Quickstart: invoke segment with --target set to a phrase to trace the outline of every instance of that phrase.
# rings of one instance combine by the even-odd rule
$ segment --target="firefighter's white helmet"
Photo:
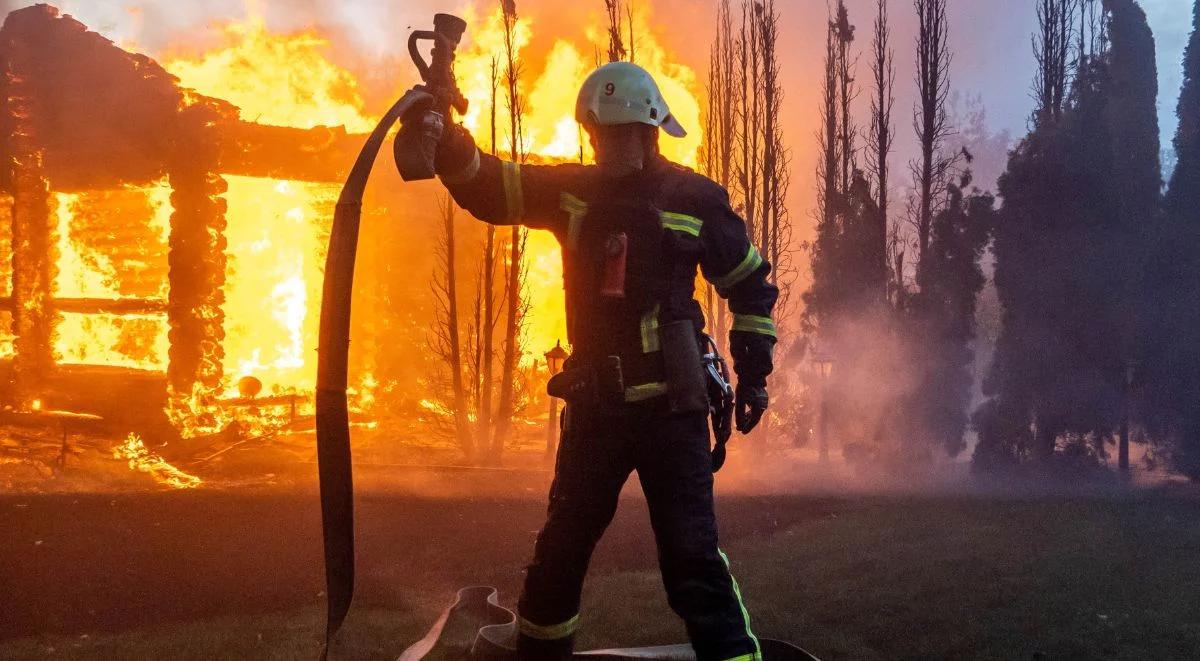
[[[641,123],[662,128],[669,135],[676,137],[686,137],[686,131],[671,113],[654,79],[646,70],[635,64],[627,62],[613,62],[602,66],[588,76],[581,88],[576,105],[576,120],[585,125],[591,122],[602,126]]]

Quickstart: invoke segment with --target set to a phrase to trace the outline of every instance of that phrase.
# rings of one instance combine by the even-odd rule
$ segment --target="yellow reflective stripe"
[[[539,640],[559,640],[573,635],[578,628],[579,620],[579,614],[562,623],[548,626],[537,625],[523,618],[519,618],[519,630],[522,635]]]
[[[772,319],[768,317],[735,314],[732,330],[737,331],[742,331],[778,337],[777,333],[777,329]]]
[[[647,400],[667,393],[667,384],[662,382],[655,382],[626,388],[625,393],[625,402],[638,402]]]
[[[660,305],[657,304],[641,318],[640,328],[642,347],[644,353],[653,353],[660,350],[660,341],[658,332],[659,324]]]
[[[660,219],[662,226],[667,229],[671,229],[689,234],[695,237],[699,237],[703,223],[701,219],[688,215],[671,212],[660,212]]]
[[[755,651],[751,656],[754,661],[759,661],[762,656],[762,650],[759,641],[751,630],[749,614],[744,602],[738,583],[730,571],[729,573],[735,596],[738,602],[743,618],[745,626],[745,633],[753,642],[755,646]],[[718,551],[728,571],[730,570],[730,563],[728,558],[724,552],[718,549]]]
[[[578,246],[583,219],[587,211],[587,204],[580,199],[569,193],[564,192],[560,194],[560,209],[569,213],[569,219],[567,237],[568,246],[572,249],[578,248]]]
[[[723,661],[760,661],[760,656],[754,653],[748,653],[750,654],[745,654],[726,659]]]
[[[584,201],[570,193],[563,191],[560,195],[560,208],[565,211],[572,213],[582,213],[586,211],[587,205]]]
[[[734,286],[756,271],[763,264],[763,259],[755,247],[751,245],[746,256],[741,263],[726,275],[713,280],[713,284],[720,288],[727,289]]]
[[[506,221],[516,223],[524,217],[524,203],[520,168],[519,164],[507,161],[501,161],[502,178],[505,194],[507,210]]]

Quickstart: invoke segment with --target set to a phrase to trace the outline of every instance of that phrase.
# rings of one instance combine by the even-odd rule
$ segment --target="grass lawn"
[[[1118,497],[991,498],[968,496],[723,496],[719,505],[724,543],[760,635],[792,640],[825,659],[1195,659],[1200,648],[1200,498],[1145,492]],[[201,492],[107,496],[0,496],[0,527],[12,541],[0,550],[0,578],[9,587],[0,619],[0,659],[314,658],[323,614],[318,518],[314,493]],[[511,604],[544,506],[535,484],[521,497],[447,495],[438,499],[383,492],[360,498],[360,591],[342,646],[345,659],[391,659],[422,634],[458,587],[478,582],[497,585]],[[683,629],[666,607],[640,496],[628,497],[596,557],[585,595],[582,647],[683,642]]]

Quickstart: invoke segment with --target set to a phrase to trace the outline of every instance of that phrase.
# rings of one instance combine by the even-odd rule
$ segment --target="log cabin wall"
[[[0,51],[3,63],[0,88],[4,102],[0,115],[5,143],[2,176],[12,197],[12,275],[10,307],[12,313],[15,355],[8,403],[21,407],[26,406],[53,369],[54,361],[52,348],[55,314],[50,304],[55,273],[53,224],[51,220],[50,186],[44,165],[45,153],[36,119],[45,109],[40,102],[34,82],[37,66],[34,40],[41,36],[37,30],[5,30],[0,33]]]
[[[223,380],[225,303],[224,290],[227,268],[225,174],[324,183],[342,181],[363,139],[338,128],[299,129],[258,125],[240,120],[238,109],[227,102],[180,89],[177,80],[151,59],[122,49],[49,5],[36,5],[9,13],[0,31],[0,190],[12,199],[12,290],[0,305],[13,311],[13,360],[0,360],[0,403],[27,409],[34,398],[46,397],[46,405],[96,413],[120,426],[158,414],[164,421],[168,395],[218,397]],[[58,254],[56,193],[77,194],[93,200],[98,192],[153,185],[164,180],[171,187],[166,301],[135,288],[116,299],[54,298]],[[168,330],[166,373],[93,364],[58,365],[55,361],[55,327],[61,314],[160,314],[165,311]],[[99,216],[85,221],[87,231],[107,233]],[[72,231],[82,222],[78,215],[72,219]]]

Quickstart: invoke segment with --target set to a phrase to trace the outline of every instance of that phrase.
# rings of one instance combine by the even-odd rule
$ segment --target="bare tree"
[[[621,25],[622,13],[620,0],[604,0],[608,21],[608,34],[609,38],[608,57],[608,62],[616,62],[625,59],[627,51],[623,43]],[[632,22],[630,18],[632,30]]]
[[[837,68],[838,100],[841,117],[840,122],[840,147],[841,167],[839,188],[844,196],[849,191],[855,166],[857,129],[852,120],[852,106],[858,95],[854,74],[858,59],[851,56],[850,48],[854,40],[855,27],[850,23],[848,11],[843,1],[839,0],[833,24],[833,30],[837,43]]]
[[[827,31],[827,43],[824,64],[824,78],[822,90],[822,134],[820,138],[823,159],[818,171],[818,181],[822,184],[819,191],[822,221],[831,227],[835,225],[840,206],[841,190],[841,178],[839,173],[841,124],[838,109],[838,64],[839,58],[835,22],[830,18]]]
[[[634,27],[634,21],[633,0],[628,0],[625,6],[628,29],[628,40],[629,62],[636,62],[636,43]]]
[[[917,236],[918,272],[918,285],[922,280],[922,271],[928,249],[933,218],[938,209],[938,203],[935,199],[945,188],[958,157],[943,153],[944,142],[954,132],[945,110],[950,89],[949,76],[952,57],[949,47],[949,23],[947,13],[947,0],[914,0],[914,7],[918,16],[919,26],[916,44],[916,79],[919,97],[914,113],[914,127],[920,147],[919,159],[912,161],[910,167],[917,190],[915,199],[910,201],[910,221],[915,225]]]
[[[778,54],[779,16],[774,0],[763,0],[758,26],[759,40],[762,51],[762,80],[763,116],[762,191],[761,195],[762,219],[759,229],[759,244],[774,267],[772,274],[776,284],[786,291],[788,269],[784,263],[785,247],[790,236],[790,227],[786,207],[786,194],[789,183],[788,169],[789,157],[785,147],[780,119],[784,96],[780,78],[780,67]],[[786,302],[778,307],[782,310],[786,308]]]
[[[737,123],[740,110],[740,98],[741,75],[738,65],[738,46],[733,29],[733,20],[729,0],[722,0],[718,3],[716,33],[710,52],[705,139],[702,155],[705,174],[728,190],[734,189],[734,175],[739,136]],[[728,306],[716,294],[714,286],[708,285],[706,289],[706,311],[718,343],[724,347],[729,324]]]
[[[1076,65],[1077,69],[1083,66],[1098,53],[1106,48],[1105,22],[1103,18],[1103,9],[1101,0],[1078,0],[1079,27],[1077,33],[1078,40]]]
[[[871,66],[874,89],[871,102],[870,130],[866,139],[867,145],[866,170],[873,180],[879,216],[876,239],[879,243],[879,254],[889,255],[889,237],[891,230],[889,216],[890,176],[889,159],[895,138],[892,117],[894,102],[894,87],[896,75],[893,50],[890,44],[890,20],[886,0],[877,0],[877,10],[874,27],[874,37],[872,47]],[[894,291],[900,284],[901,273],[892,273],[892,283],[887,289]],[[886,290],[883,294],[885,300],[888,295]],[[888,264],[890,272],[892,264]]]
[[[737,181],[740,194],[741,210],[751,237],[756,237],[759,221],[759,180],[761,173],[761,165],[763,104],[761,96],[762,54],[760,47],[760,32],[756,27],[763,10],[761,3],[743,0],[739,47],[739,60],[741,91],[740,118],[741,129],[740,136],[741,166],[737,173]]]
[[[496,228],[490,224],[485,228],[486,235],[480,277],[481,289],[477,297],[476,328],[478,339],[476,343],[478,395],[476,443],[481,455],[490,453],[493,434],[493,398],[495,386],[494,369],[495,347],[495,333],[499,313],[497,308],[495,279],[497,255]],[[491,63],[490,126],[491,152],[494,156],[498,153],[498,99],[499,72],[497,59],[493,57]]]
[[[458,278],[456,266],[455,204],[448,194],[438,198],[442,210],[443,230],[437,251],[439,260],[438,267],[432,286],[435,306],[435,322],[429,341],[432,350],[444,364],[449,373],[451,407],[454,424],[454,436],[460,448],[468,459],[472,458],[474,447],[469,426],[469,415],[467,395],[463,375],[464,366],[457,290]]]
[[[506,301],[507,315],[502,373],[495,433],[489,457],[494,464],[500,462],[505,444],[511,433],[515,408],[514,389],[519,355],[520,327],[522,312],[522,296],[521,277],[525,231],[518,225],[513,225],[509,241],[509,263],[506,272]],[[509,143],[510,160],[518,163],[524,161],[523,130],[524,100],[520,92],[519,83],[522,69],[519,62],[514,33],[517,17],[515,0],[502,0],[506,65],[504,75],[510,124]]]
[[[823,63],[823,76],[821,84],[820,127],[816,135],[820,152],[815,174],[817,187],[816,228],[816,239],[809,245],[812,275],[812,283],[805,295],[804,325],[807,332],[817,332],[831,310],[830,305],[835,297],[833,287],[841,280],[836,271],[836,256],[840,233],[838,219],[842,207],[840,154],[841,116],[839,109],[839,51],[834,7],[829,4],[826,25],[826,45]]]
[[[1080,0],[1038,0],[1035,9],[1038,31],[1033,38],[1033,50],[1037,66],[1034,84],[1034,95],[1036,103],[1035,118],[1036,122],[1053,121],[1059,119],[1064,111],[1069,78],[1078,60],[1072,62],[1071,57],[1073,44],[1079,45],[1082,54],[1082,42],[1075,42],[1076,13],[1081,11]],[[1083,39],[1082,31],[1078,36]]]

